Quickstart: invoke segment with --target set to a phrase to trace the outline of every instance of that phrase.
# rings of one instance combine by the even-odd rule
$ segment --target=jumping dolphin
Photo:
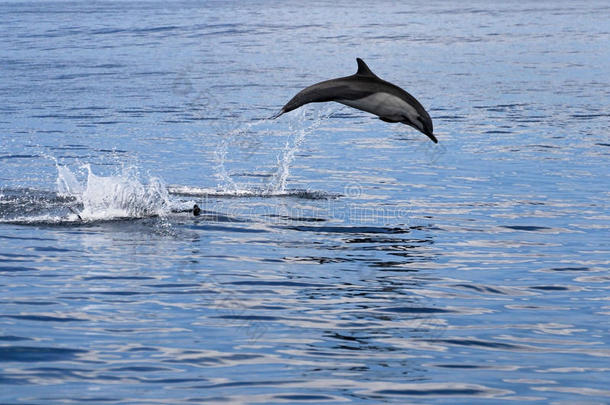
[[[397,86],[381,79],[372,72],[362,59],[357,58],[358,70],[354,75],[325,81],[315,84],[304,89],[297,94],[272,118],[276,118],[285,113],[291,111],[311,102],[320,102],[335,101],[348,106],[377,115],[383,121],[393,123],[400,122],[416,129],[428,136],[435,143],[439,142],[433,134],[433,125],[430,116],[421,104],[409,93]]]

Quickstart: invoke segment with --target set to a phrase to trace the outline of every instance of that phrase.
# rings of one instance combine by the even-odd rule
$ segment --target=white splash
[[[68,167],[59,165],[56,161],[56,167],[58,171],[58,176],[56,182],[57,184],[58,194],[64,196],[73,196],[82,195],[83,191],[83,187],[78,181],[75,176]]]
[[[290,132],[294,134],[293,140],[287,140],[283,151],[277,158],[277,169],[267,186],[267,193],[272,194],[281,194],[285,192],[287,180],[290,173],[290,166],[294,159],[296,152],[298,151],[306,136],[318,128],[322,123],[326,119],[333,113],[330,109],[322,110],[317,110],[308,118],[306,109],[300,109],[297,122],[302,128],[302,124],[306,119],[311,119],[311,124],[305,128],[295,129],[295,124],[291,122],[289,128]]]
[[[74,214],[84,221],[103,220],[122,218],[138,218],[158,215],[162,216],[170,213],[170,204],[168,191],[163,181],[155,177],[150,177],[146,182],[142,182],[134,168],[124,168],[120,173],[110,176],[99,176],[93,173],[90,165],[83,166],[87,169],[87,177],[84,183],[80,183],[77,178],[68,167],[57,165],[58,173],[57,181],[58,191],[61,195],[74,197],[78,204],[82,204],[82,209]]]
[[[290,167],[298,150],[308,134],[317,129],[325,119],[329,117],[334,110],[329,109],[321,110],[300,109],[294,113],[291,118],[287,117],[289,135],[284,147],[277,157],[277,165],[269,180],[263,187],[240,183],[236,182],[226,168],[226,164],[230,150],[232,146],[235,150],[248,151],[242,158],[249,159],[251,155],[263,150],[262,136],[283,134],[287,130],[272,130],[266,127],[272,123],[271,119],[263,119],[247,123],[240,128],[224,133],[216,151],[216,176],[220,181],[217,192],[238,195],[250,195],[279,196],[285,194],[287,182],[290,172]],[[309,121],[309,126],[302,125]],[[252,135],[253,131],[256,135]]]

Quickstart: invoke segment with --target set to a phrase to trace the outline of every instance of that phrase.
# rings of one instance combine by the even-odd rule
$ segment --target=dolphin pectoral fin
[[[395,123],[400,122],[402,121],[392,119],[385,117],[379,117],[379,119],[385,122],[391,123]]]

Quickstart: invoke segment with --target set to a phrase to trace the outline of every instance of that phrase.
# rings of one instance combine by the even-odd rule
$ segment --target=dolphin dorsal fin
[[[362,76],[377,77],[370,69],[362,59],[358,58],[357,59],[358,69],[356,75]]]

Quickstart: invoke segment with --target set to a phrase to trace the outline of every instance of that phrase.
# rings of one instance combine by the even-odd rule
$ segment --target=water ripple
[[[367,403],[608,403],[609,230],[608,187],[608,5],[586,0],[576,4],[500,3],[456,4],[441,1],[418,5],[314,2],[257,3],[144,2],[0,3],[1,70],[0,143],[0,403]],[[274,120],[266,119],[305,85],[355,71],[354,58],[336,52],[347,47],[366,60],[376,73],[415,94],[433,117],[438,146],[408,126],[383,123],[370,114],[330,103],[309,105]]]

